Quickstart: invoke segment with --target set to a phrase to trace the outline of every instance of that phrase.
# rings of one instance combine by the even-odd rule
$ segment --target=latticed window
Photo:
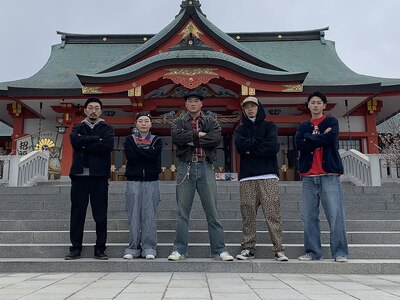
[[[339,140],[339,149],[341,149],[348,150],[353,149],[357,150],[361,152],[361,145],[360,140]]]

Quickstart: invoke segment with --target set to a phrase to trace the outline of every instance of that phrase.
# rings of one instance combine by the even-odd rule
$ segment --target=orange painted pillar
[[[16,148],[17,147],[16,143],[16,139],[18,139],[22,137],[23,136],[24,128],[24,117],[21,115],[17,116],[19,117],[15,116],[13,119],[13,125],[12,144],[12,153],[17,154],[18,152]]]
[[[70,135],[72,130],[72,126],[68,126],[66,133],[63,136],[62,150],[61,171],[61,176],[68,176],[69,174],[72,163],[73,149],[70,140]]]
[[[378,145],[378,134],[376,124],[376,112],[373,112],[372,114],[367,111],[365,115],[365,122],[366,132],[368,133],[367,142],[367,154],[378,154],[379,152],[377,145]]]

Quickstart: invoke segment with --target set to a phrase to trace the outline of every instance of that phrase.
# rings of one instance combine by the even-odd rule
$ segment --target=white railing
[[[8,184],[9,176],[10,165],[11,155],[1,155],[0,158],[0,184]]]
[[[39,151],[33,151],[24,156],[14,155],[10,156],[9,172],[8,181],[8,186],[13,187],[31,186],[35,185],[39,181],[43,182],[48,181],[49,152],[47,151],[37,152]]]
[[[380,159],[380,155],[370,155],[364,154],[354,149],[351,149],[346,151],[342,150],[340,152],[344,169],[344,173],[341,179],[345,181],[350,181],[354,184],[358,186],[381,186],[381,176]]]
[[[386,159],[383,157],[381,157],[380,160],[381,172],[382,182],[400,182],[400,166],[396,166],[394,162]]]

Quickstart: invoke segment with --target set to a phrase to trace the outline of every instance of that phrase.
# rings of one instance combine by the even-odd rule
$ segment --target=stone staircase
[[[319,262],[300,262],[296,259],[303,251],[303,236],[300,214],[301,182],[280,182],[281,205],[284,233],[284,243],[289,262],[275,262],[271,250],[271,243],[261,211],[258,216],[258,237],[256,259],[251,261],[220,262],[210,258],[207,227],[200,201],[196,196],[190,221],[189,258],[178,262],[170,262],[165,258],[171,253],[174,236],[176,215],[175,184],[171,182],[161,182],[161,199],[158,216],[158,258],[152,262],[141,259],[128,261],[121,259],[128,240],[128,227],[124,206],[124,198],[125,186],[124,182],[111,182],[109,192],[109,212],[107,253],[111,259],[107,261],[99,261],[92,258],[95,233],[90,208],[85,228],[83,258],[73,261],[66,261],[62,258],[68,251],[69,243],[70,187],[68,183],[54,183],[44,184],[29,188],[0,188],[0,272],[135,272],[154,271],[183,272],[187,271],[212,272],[324,273],[381,274],[400,274],[400,186],[396,184],[386,184],[381,187],[358,187],[348,184],[344,184],[348,236],[351,258],[348,263],[335,263],[330,258],[328,225],[322,212],[322,239],[324,246],[324,260]],[[218,182],[218,201],[219,214],[224,227],[226,244],[230,254],[235,255],[240,252],[241,232],[241,216],[239,206],[239,188],[237,182]]]

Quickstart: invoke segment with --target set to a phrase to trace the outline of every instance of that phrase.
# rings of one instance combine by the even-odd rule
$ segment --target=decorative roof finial
[[[198,0],[186,0],[182,1],[181,7],[184,8],[189,7],[187,6],[197,7],[201,7],[200,1]]]

